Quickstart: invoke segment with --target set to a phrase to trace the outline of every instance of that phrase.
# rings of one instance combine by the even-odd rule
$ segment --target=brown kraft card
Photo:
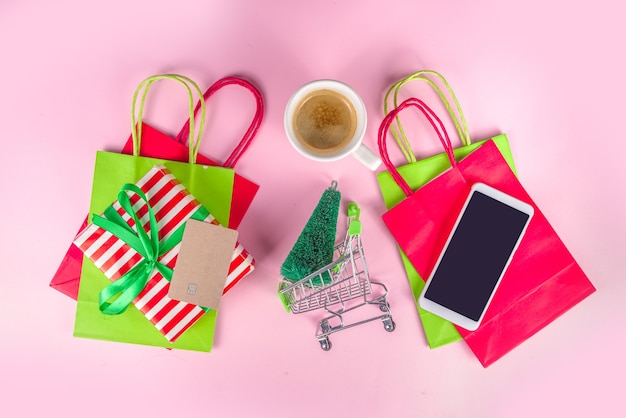
[[[236,244],[238,231],[206,222],[189,219],[186,224],[181,243],[168,294],[170,298],[212,309],[217,309],[221,298]]]

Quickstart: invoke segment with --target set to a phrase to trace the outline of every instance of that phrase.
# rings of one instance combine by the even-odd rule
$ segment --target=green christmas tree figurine
[[[290,252],[281,267],[280,272],[283,277],[289,280],[298,281],[332,262],[333,258],[334,248],[341,194],[336,188],[337,184],[334,180],[330,187],[325,190],[312,214]],[[329,273],[325,272],[321,277],[324,284],[330,283],[331,279]],[[313,285],[322,285],[318,277],[313,280]]]

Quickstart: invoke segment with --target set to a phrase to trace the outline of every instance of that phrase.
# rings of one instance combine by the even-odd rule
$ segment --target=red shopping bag
[[[420,100],[412,98],[405,101],[386,116],[379,130],[379,146],[382,160],[395,180],[408,197],[383,215],[384,222],[417,271],[425,278],[430,275],[472,185],[480,181],[532,205],[535,212],[526,232],[508,268],[479,328],[473,332],[457,327],[466,342],[485,368],[543,328],[596,290],[544,216],[513,173],[491,139],[459,162],[455,161],[450,141],[443,125],[431,109]],[[390,125],[399,112],[410,107],[416,107],[422,111],[438,134],[451,163],[451,168],[413,192],[390,161],[386,147],[386,137]]]
[[[249,90],[254,96],[256,103],[256,111],[252,121],[244,135],[231,154],[223,164],[218,163],[200,154],[197,155],[197,163],[228,168],[233,168],[246,150],[255,136],[263,119],[264,111],[264,103],[260,92],[254,85],[243,79],[232,77],[227,77],[219,80],[206,90],[204,94],[205,101],[218,90],[228,85],[239,85]],[[189,157],[189,148],[184,143],[189,136],[189,119],[180,131],[175,140],[143,122],[140,156],[186,162]],[[52,287],[76,300],[78,295],[78,290],[83,259],[83,253],[72,243],[50,283]],[[232,203],[227,224],[230,229],[237,229],[259,188],[257,184],[235,173],[233,188]],[[122,150],[123,154],[133,155],[133,143],[131,135]],[[86,218],[78,231],[82,230],[88,223]],[[196,106],[195,113],[200,110],[200,101]]]

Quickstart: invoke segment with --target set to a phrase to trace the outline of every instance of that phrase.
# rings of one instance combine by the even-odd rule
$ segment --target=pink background
[[[623,6],[617,0],[504,2],[495,0],[455,1],[243,1],[29,1],[5,0],[0,3],[0,117],[3,146],[0,167],[4,196],[0,219],[3,275],[0,293],[0,370],[2,410],[10,416],[192,416],[336,416],[443,417],[622,416],[625,331],[626,199],[623,176],[625,75]],[[375,149],[384,93],[393,82],[421,68],[442,71],[457,93],[474,139],[507,132],[522,181],[599,291],[488,369],[484,369],[462,342],[434,350],[427,347],[402,265],[391,237],[380,218],[385,209],[373,174],[351,158],[327,165],[306,160],[289,147],[282,128],[282,111],[289,96],[299,85],[316,78],[336,78],[353,86],[362,96],[370,113],[365,143]],[[149,75],[173,71],[193,78],[204,88],[225,75],[239,75],[252,81],[263,91],[267,115],[257,138],[236,168],[262,187],[240,229],[240,241],[257,257],[257,270],[222,300],[214,349],[210,354],[162,349],[73,338],[75,302],[47,286],[88,208],[95,150],[119,150],[130,131],[130,101],[136,85]],[[353,200],[362,205],[363,240],[372,277],[387,284],[397,330],[388,334],[378,322],[333,335],[333,350],[323,353],[315,339],[315,315],[287,315],[276,295],[280,266],[326,185],[337,179],[345,202]],[[200,151],[222,161],[252,116],[252,99],[234,88],[211,101],[208,128]],[[150,97],[145,120],[173,135],[186,119],[184,97],[178,85],[161,82]],[[440,151],[432,134],[412,135],[421,156]],[[392,145],[394,162],[403,161]]]

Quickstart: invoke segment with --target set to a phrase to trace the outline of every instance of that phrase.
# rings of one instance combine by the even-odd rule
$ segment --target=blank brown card
[[[221,298],[233,255],[238,235],[237,231],[209,223],[190,219],[186,224],[168,295],[172,299],[183,301],[211,309],[217,309]]]

